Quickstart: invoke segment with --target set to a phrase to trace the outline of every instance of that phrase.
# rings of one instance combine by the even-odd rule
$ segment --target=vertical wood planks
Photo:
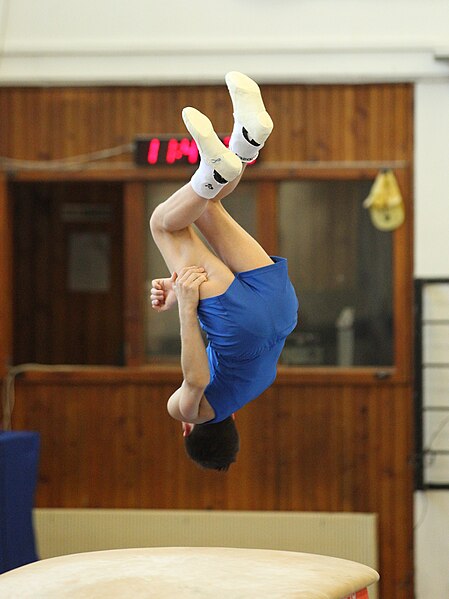
[[[12,235],[12,216],[10,203],[7,186],[6,178],[0,171],[0,380],[5,376],[7,369],[12,362],[13,342],[13,333],[12,328],[13,316],[13,296],[12,250],[13,246]]]
[[[125,184],[124,201],[124,284],[124,324],[126,344],[125,351],[125,365],[134,366],[145,363],[144,326],[143,317],[145,312],[143,303],[150,300],[145,296],[145,265],[141,257],[145,255],[145,240],[149,232],[149,225],[146,221],[145,199],[145,184],[133,182]]]
[[[232,107],[225,85],[196,87],[180,86],[175,87],[25,88],[7,88],[0,91],[3,121],[9,135],[0,136],[0,155],[30,160],[55,159],[81,154],[132,142],[136,135],[145,133],[166,134],[170,133],[187,134],[180,115],[183,106],[192,105],[205,112],[213,122],[218,133],[230,133],[232,126]],[[272,136],[264,149],[263,160],[267,162],[382,160],[406,160],[411,158],[412,123],[408,116],[412,109],[412,87],[407,84],[373,85],[263,85],[265,105],[273,117],[275,128]],[[125,157],[117,157],[110,162],[123,161]]]
[[[410,599],[412,595],[412,497],[413,487],[411,314],[400,307],[412,305],[412,231],[413,88],[409,84],[379,85],[263,85],[264,101],[275,122],[274,132],[263,151],[263,165],[329,161],[348,165],[356,161],[405,161],[405,167],[396,171],[406,204],[408,224],[394,233],[397,242],[394,259],[397,276],[395,336],[401,381],[331,384],[325,380],[306,385],[299,377],[290,383],[278,383],[236,416],[243,443],[239,460],[227,474],[201,471],[185,458],[179,424],[167,417],[165,402],[180,380],[152,378],[143,381],[77,380],[18,381],[14,427],[41,431],[43,441],[38,506],[85,507],[357,511],[376,512],[379,516],[381,591],[382,599]],[[0,90],[0,106],[4,135],[0,136],[0,155],[30,160],[62,158],[128,143],[139,133],[186,134],[179,111],[186,105],[196,106],[210,117],[220,134],[231,131],[232,109],[225,85],[196,87],[6,88]],[[58,202],[53,188],[47,185],[40,197],[23,183],[14,188],[17,195],[16,218],[20,220],[16,242],[16,329],[17,352],[26,361],[26,349],[37,347],[35,336],[55,347],[55,355],[80,339],[64,327],[71,317],[97,348],[102,340],[104,348],[115,344],[125,326],[134,344],[128,355],[128,364],[138,363],[142,350],[137,317],[142,264],[124,275],[118,262],[114,294],[125,297],[125,310],[116,298],[105,309],[91,300],[85,304],[90,316],[85,320],[71,313],[74,304],[59,301],[64,293],[59,282],[64,279],[64,232],[58,224]],[[131,181],[124,189],[124,229],[126,250],[137,257],[140,241],[132,236],[131,223],[137,222],[142,185]],[[273,183],[267,178],[259,184],[268,219],[259,223],[263,241],[271,252],[277,245],[276,232],[266,224],[277,217]],[[122,188],[92,186],[90,201],[121,202]],[[66,184],[58,192],[67,201],[79,201],[80,189]],[[117,161],[132,166],[130,153],[107,161],[111,169]],[[7,260],[0,263],[0,280],[8,285]],[[111,327],[103,341],[98,323],[103,318]],[[29,313],[37,313],[37,326],[29,326]],[[123,239],[114,227],[119,254]],[[44,362],[55,356],[43,354],[37,357]],[[1,218],[0,226],[7,235],[8,227]],[[341,264],[346,256],[335,254]],[[0,194],[0,209],[6,207]]]

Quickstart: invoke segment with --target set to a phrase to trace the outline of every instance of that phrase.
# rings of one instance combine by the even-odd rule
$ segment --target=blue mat
[[[10,570],[38,560],[36,551],[32,515],[38,471],[40,437],[37,432],[0,432],[0,573]]]

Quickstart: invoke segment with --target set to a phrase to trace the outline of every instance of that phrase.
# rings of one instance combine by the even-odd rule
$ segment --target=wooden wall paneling
[[[392,105],[389,101],[390,95],[387,88],[383,87],[377,90],[377,99],[376,112],[379,117],[383,107],[383,120],[382,127],[377,131],[376,135],[379,141],[379,156],[380,160],[385,154],[385,148],[389,148],[390,152],[394,152],[394,144],[392,147],[390,143],[390,136],[394,133],[391,126],[392,122],[390,117]]]
[[[380,558],[381,567],[388,570],[390,564],[399,561],[404,567],[395,574],[398,592],[401,587],[411,592],[411,583],[413,566],[411,560],[412,554],[411,549],[413,542],[413,516],[411,499],[413,491],[411,483],[406,489],[400,482],[406,478],[411,482],[413,465],[411,435],[411,421],[410,416],[412,412],[411,393],[401,394],[398,387],[394,395],[376,392],[372,394],[374,400],[382,401],[381,429],[379,433],[381,440],[379,451],[379,463],[378,472],[383,474],[378,480],[380,487],[378,504],[379,508],[380,530],[382,551]],[[399,422],[404,423],[406,430],[405,436],[397,430]],[[404,534],[398,535],[396,531],[400,526]]]
[[[149,224],[146,220],[145,194],[146,186],[142,183],[126,183],[124,191],[124,304],[125,358],[125,364],[129,366],[145,365],[145,325],[144,321],[145,309],[144,302],[149,300],[145,283],[145,264],[143,258],[146,254],[146,238],[149,234]]]
[[[179,381],[149,377],[125,382],[71,380],[18,380],[14,427],[42,430],[44,445],[38,494],[39,506],[76,507],[139,507],[372,511],[379,514],[381,593],[382,599],[412,599],[412,421],[411,357],[412,199],[410,194],[412,173],[413,90],[410,84],[384,85],[264,86],[264,100],[276,124],[260,162],[247,178],[263,178],[262,193],[271,198],[275,179],[294,177],[373,177],[378,169],[368,164],[351,166],[352,161],[405,162],[402,169],[395,169],[407,203],[407,223],[393,234],[398,245],[394,257],[398,285],[395,296],[397,365],[400,376],[378,382],[372,374],[326,369],[317,372],[282,368],[275,386],[237,415],[242,444],[239,460],[227,474],[202,472],[185,458],[179,426],[166,415],[166,399]],[[221,133],[232,125],[230,101],[225,86],[181,87],[171,88],[55,88],[50,90],[10,88],[0,92],[8,123],[16,125],[9,140],[0,139],[12,156],[29,158],[54,157],[95,150],[131,141],[137,133],[186,133],[179,113],[184,105],[193,105],[207,113]],[[129,195],[137,179],[184,177],[187,172],[130,170],[109,170],[104,178],[129,178]],[[325,169],[291,167],[303,161],[330,161]],[[31,118],[40,124],[31,144],[24,142]],[[264,222],[260,224],[267,244],[274,246],[277,241]],[[111,168],[116,161],[131,164],[129,154],[107,162]],[[89,177],[89,170],[72,176]],[[272,166],[285,165],[273,174]],[[334,170],[348,160],[347,168]]]
[[[12,328],[13,300],[12,274],[13,264],[12,260],[13,256],[12,247],[12,217],[10,201],[7,185],[6,177],[0,171],[0,332],[0,382],[5,375],[9,366],[12,362],[13,346],[13,332]]]
[[[355,125],[357,115],[355,103],[355,98],[356,90],[354,86],[342,86],[342,90],[334,88],[331,94],[331,108],[333,116],[329,135],[331,139],[331,147],[336,149],[341,147],[346,160],[352,161],[356,158],[357,149],[360,145],[359,138],[359,133]]]
[[[395,515],[389,525],[392,530],[400,526],[404,534],[393,533],[398,565],[397,586],[405,589],[413,596],[414,568],[414,520],[413,499],[415,474],[416,452],[414,442],[414,410],[413,389],[412,385],[396,386],[394,407],[395,411],[393,419],[395,424],[394,429],[396,449],[394,455],[394,478],[391,483],[395,511]],[[402,425],[397,426],[400,421]],[[396,499],[396,495],[401,499]]]
[[[51,183],[38,185],[24,184],[12,185],[15,211],[15,319],[15,363],[34,361],[43,363],[120,364],[122,359],[123,328],[122,321],[122,243],[121,186],[116,184]],[[106,292],[71,291],[68,287],[68,246],[70,235],[78,233],[93,233],[103,231],[110,235],[110,290]],[[108,203],[111,208],[111,222],[106,224],[86,223],[70,223],[62,221],[61,212],[64,203],[81,204],[87,202]]]
[[[258,238],[261,244],[269,255],[277,255],[279,251],[278,238],[278,227],[273,227],[273,223],[277,222],[278,214],[277,186],[276,182],[270,181],[265,181],[258,184],[257,191],[257,226]]]
[[[371,86],[369,102],[370,119],[369,136],[369,154],[371,160],[404,160],[411,161],[410,146],[405,142],[409,137],[408,131],[401,128],[401,122],[395,119],[395,106],[408,115],[407,129],[411,130],[412,124],[409,100],[412,94],[410,85],[398,84],[393,86]]]
[[[395,173],[404,201],[406,223],[394,231],[393,235],[395,240],[393,257],[395,280],[395,293],[393,298],[395,323],[394,322],[395,338],[395,347],[396,363],[398,371],[404,380],[409,380],[413,373],[413,324],[412,320],[413,294],[413,281],[412,277],[413,267],[413,202],[411,184],[411,169],[402,171],[398,169]]]
[[[351,126],[348,127],[345,119],[348,114],[350,119],[354,110],[349,96],[353,95],[353,88],[347,87],[333,86],[328,91],[325,87],[320,91],[323,96],[322,106],[323,116],[321,145],[325,145],[326,149],[326,154],[323,160],[330,160],[337,150],[347,156],[347,159],[351,159],[351,148],[353,140],[353,132]],[[326,115],[332,114],[332,120]]]
[[[54,135],[51,125],[52,111],[48,109],[53,95],[51,88],[46,88],[41,91],[41,93],[34,98],[35,106],[35,110],[40,117],[35,119],[38,129],[35,151],[35,159],[45,161],[50,159],[52,154],[52,150],[51,148]]]
[[[303,136],[299,137],[298,134],[303,116],[302,111],[300,111],[298,105],[290,101],[290,95],[285,88],[263,88],[264,98],[264,102],[268,111],[272,116],[274,127],[272,135],[261,153],[261,163],[274,161],[279,162],[291,162],[300,159],[303,142]],[[278,126],[284,120],[288,124],[288,128]]]
[[[262,86],[265,105],[272,117],[274,124],[273,133],[263,150],[262,161],[266,163],[290,163],[304,160],[306,153],[305,149],[306,145],[307,115],[304,99],[305,93],[303,86],[296,86],[290,90],[281,86]]]
[[[127,113],[128,119],[128,129],[122,129],[124,134],[130,131],[137,135],[156,132],[152,127],[150,117],[153,113],[153,108],[152,103],[154,100],[154,94],[150,93],[146,89],[144,94],[141,92],[140,88],[133,87],[128,89],[129,105],[125,105],[124,109]],[[130,141],[126,136],[126,142]],[[126,102],[126,96],[123,101]]]
[[[89,131],[83,124],[83,117],[86,101],[86,91],[82,90],[81,94],[75,93],[68,93],[62,107],[62,115],[64,123],[70,123],[71,126],[63,143],[62,155],[68,157],[73,157],[79,154],[79,148],[86,148],[88,145],[87,139],[89,135]],[[97,127],[100,123],[104,109],[97,116],[98,122]],[[102,147],[101,139],[99,139],[100,147]]]
[[[23,158],[27,158],[32,155],[34,149],[31,144],[27,143],[27,132],[29,124],[29,114],[24,110],[23,94],[20,90],[14,89],[10,89],[10,97],[9,108],[12,113],[5,115],[5,120],[14,124],[9,131],[9,138],[11,157]]]
[[[306,95],[305,99],[306,107],[306,121],[307,125],[305,134],[306,138],[306,154],[305,159],[308,161],[318,161],[322,159],[322,151],[320,154],[320,139],[324,134],[322,122],[324,115],[323,108],[320,104],[320,86],[306,86]]]
[[[54,94],[49,98],[51,110],[51,119],[49,123],[50,128],[55,132],[50,137],[51,159],[55,160],[63,158],[70,157],[71,153],[66,150],[67,146],[67,141],[76,134],[76,128],[74,123],[67,119],[67,112],[66,108],[67,104],[74,97],[75,91],[68,89],[65,92],[59,88],[57,93]],[[49,107],[42,107],[44,111]],[[97,130],[98,124],[95,125]]]
[[[53,121],[54,117],[59,118],[59,114],[55,113],[58,107],[55,107],[56,99],[54,92],[48,88],[42,88],[38,94],[34,93],[33,89],[29,87],[28,91],[32,114],[34,112],[35,118],[29,116],[28,123],[33,126],[34,133],[33,140],[28,143],[28,149],[26,159],[31,160],[46,161],[55,156],[60,158],[61,154],[55,154],[54,149],[54,144],[62,135],[55,135],[55,128],[58,124]]]
[[[114,118],[115,116],[113,103],[114,101],[114,93],[111,88],[106,87],[101,90],[101,104],[97,106],[96,115],[97,122],[96,126],[97,130],[96,141],[96,147],[99,149],[107,148],[114,145]],[[124,120],[125,115],[122,115],[122,120]]]
[[[102,103],[102,93],[98,93],[99,90],[92,88],[86,88],[82,93],[78,107],[78,116],[77,120],[82,133],[82,138],[79,138],[79,145],[78,152],[82,154],[91,152],[103,149],[100,137],[100,133],[96,131],[100,128],[100,121],[103,108]]]
[[[414,121],[413,117],[414,113],[414,96],[413,91],[409,85],[403,84],[400,89],[400,96],[395,107],[395,119],[401,132],[402,132],[400,148],[401,156],[413,162],[411,158],[414,154],[413,150],[414,146]]]
[[[357,157],[361,160],[370,160],[371,158],[369,151],[369,127],[372,120],[369,114],[369,100],[370,94],[368,86],[356,86],[354,90],[354,108],[353,119],[351,125],[355,133],[356,141],[353,151],[353,159]]]
[[[371,88],[370,99],[370,112],[376,115],[376,118],[370,118],[371,127],[370,130],[370,154],[371,160],[381,160],[384,158],[382,150],[383,150],[382,135],[379,135],[379,125],[382,124],[378,115],[379,110],[379,106],[382,106],[382,89],[376,86]]]
[[[310,133],[315,135],[313,154],[316,160],[327,161],[332,160],[335,153],[332,143],[332,130],[335,125],[334,120],[329,118],[331,114],[338,121],[338,115],[341,98],[341,94],[338,95],[338,100],[334,105],[332,95],[333,89],[329,89],[324,86],[319,86],[315,88],[311,86],[311,96],[314,106],[313,111],[314,125],[310,129]],[[338,147],[343,149],[344,144],[339,143]],[[346,132],[342,131],[340,134],[344,136]]]
[[[379,127],[379,123],[378,118],[373,117],[373,115],[378,115],[381,108],[379,100],[380,94],[380,89],[376,86],[369,87],[366,109],[367,107],[368,129],[367,143],[369,160],[378,160],[383,158],[381,151],[381,143],[378,129]]]
[[[405,84],[396,85],[394,90],[386,88],[386,105],[389,109],[385,111],[388,115],[385,127],[389,132],[389,136],[387,141],[388,145],[394,152],[395,159],[404,159],[412,164],[413,160],[413,120],[411,117],[413,114],[413,94],[409,85]]]
[[[79,324],[65,327],[65,343],[61,351],[65,351],[67,360],[72,363],[91,364],[123,364],[123,243],[122,220],[122,186],[117,184],[74,184],[67,190],[67,185],[59,184],[54,213],[59,212],[64,201],[86,203],[103,204],[110,209],[110,219],[106,222],[95,222],[95,218],[87,222],[61,223],[59,227],[63,238],[62,242],[65,246],[64,259],[64,285],[60,286],[62,303],[66,308],[66,315],[74,314]],[[67,281],[69,265],[68,242],[72,234],[107,234],[110,245],[106,250],[105,260],[108,264],[109,274],[109,289],[102,291],[77,291],[69,288]]]
[[[130,111],[127,110],[129,104],[131,106],[132,97],[126,87],[120,87],[113,90],[113,114],[111,119],[111,123],[113,126],[114,135],[113,140],[113,146],[128,143],[131,141],[126,138],[126,131],[122,126],[123,114],[127,114],[128,118],[131,118]]]
[[[345,390],[325,385],[301,388],[276,385],[238,414],[238,424],[242,438],[241,457],[227,475],[201,471],[184,456],[180,424],[171,420],[166,413],[166,402],[176,385],[163,383],[117,384],[75,381],[61,377],[60,382],[32,384],[18,380],[14,427],[34,428],[42,431],[45,449],[42,456],[41,480],[51,480],[50,489],[63,488],[64,502],[61,507],[98,504],[105,507],[213,507],[233,505],[237,509],[306,509],[341,510],[343,500],[353,507],[358,499],[360,509],[367,507],[367,496],[352,496],[353,482],[342,485],[341,475],[347,467],[353,478],[358,471],[355,454],[366,462],[379,459],[377,453],[357,452],[356,422],[365,420],[368,414],[350,407],[365,399],[366,387],[355,389],[344,399]],[[104,464],[104,455],[108,455],[108,469],[113,471],[112,479],[99,477],[97,487],[91,484],[92,471]],[[220,494],[204,496],[202,487],[211,476],[220,481]],[[345,413],[352,417],[335,428],[334,422],[347,402],[349,407]],[[57,505],[40,489],[39,506]],[[228,478],[235,491],[222,496],[222,485]],[[158,485],[147,495],[140,492],[155,479]],[[72,461],[80,457],[80,451],[86,467]],[[53,455],[66,455],[68,460],[54,460]],[[132,492],[125,486],[128,479],[132,487]],[[70,487],[78,496],[69,495]],[[391,445],[392,439],[383,439]]]
[[[18,380],[13,427],[40,430],[42,437],[42,452],[37,504],[41,507],[165,508],[342,511],[375,512],[379,517],[380,562],[382,598],[410,598],[412,535],[412,496],[411,389],[409,385],[326,385],[303,386],[276,384],[260,398],[239,412],[237,419],[242,441],[240,458],[227,474],[201,471],[184,456],[180,424],[167,417],[165,403],[176,385],[162,382],[99,384],[60,378],[59,382],[43,381],[37,385]]]
[[[0,157],[4,158],[8,156],[9,147],[10,139],[10,134],[11,124],[7,117],[10,113],[9,107],[10,95],[11,94],[5,93],[5,89],[0,87],[0,121],[2,130],[2,134],[0,137]]]
[[[330,91],[324,88],[322,92],[324,99],[323,103],[325,107],[324,112],[326,116],[323,134],[323,138],[328,147],[327,160],[332,160],[335,155],[343,154],[346,160],[352,160],[354,155],[353,149],[355,146],[354,140],[355,132],[352,126],[352,121],[354,113],[354,106],[353,102],[354,90],[352,86],[340,86],[334,86]]]
[[[106,132],[108,142],[113,137],[113,123],[110,123],[108,128],[104,121],[104,114],[107,110],[107,105],[105,98],[108,88],[73,88],[71,102],[76,102],[77,114],[74,121],[66,121],[64,124],[68,135],[75,135],[78,141],[78,150],[76,153],[83,154],[103,149],[112,146],[112,142],[104,147],[104,136]]]
[[[228,94],[224,86],[190,87],[186,86],[153,88],[138,87],[64,88],[10,88],[3,90],[8,122],[14,124],[9,145],[11,155],[19,158],[38,159],[43,157],[58,158],[128,143],[139,133],[186,133],[180,113],[184,105],[194,105],[208,114],[219,132],[229,132],[232,126],[232,109]],[[275,120],[275,130],[262,156],[265,162],[290,162],[308,160],[387,160],[409,157],[408,148],[403,136],[409,139],[411,127],[410,119],[405,123],[404,115],[411,111],[412,88],[408,84],[351,86],[335,85],[295,86],[291,85],[263,86],[266,103]],[[130,161],[130,154],[109,161]]]

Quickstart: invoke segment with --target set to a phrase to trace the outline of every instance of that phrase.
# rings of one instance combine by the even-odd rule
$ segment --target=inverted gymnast
[[[187,453],[200,467],[226,471],[235,460],[239,447],[239,437],[233,416],[236,411],[267,389],[275,380],[277,363],[287,337],[296,326],[298,304],[294,289],[289,279],[286,258],[270,257],[254,238],[239,225],[224,208],[221,201],[236,188],[247,163],[255,160],[273,128],[273,123],[265,108],[258,85],[248,77],[238,72],[231,72],[225,75],[233,106],[234,125],[228,149],[220,141],[207,117],[194,108],[188,107],[182,111],[183,121],[199,148],[200,164],[190,181],[155,209],[150,220],[151,232],[172,276],[152,281],[151,297],[152,307],[157,312],[168,310],[178,304],[180,324],[182,384],[168,400],[167,408],[170,415],[181,422]],[[209,250],[196,233],[193,224],[200,230],[214,251]],[[199,324],[207,334],[208,344],[206,349]]]

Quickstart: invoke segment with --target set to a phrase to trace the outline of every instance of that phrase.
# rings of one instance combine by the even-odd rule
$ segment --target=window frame
[[[374,180],[379,168],[393,168],[403,195],[406,212],[406,222],[393,233],[393,271],[394,365],[390,367],[344,367],[279,365],[276,385],[313,384],[373,384],[410,383],[413,370],[413,240],[412,166],[406,161],[387,161],[378,164],[372,163],[366,164],[304,163],[257,165],[246,170],[245,180],[257,182],[257,224],[260,241],[269,253],[275,253],[277,246],[277,227],[271,225],[277,221],[277,185],[284,180]],[[74,173],[33,171],[16,173],[12,180],[23,181],[110,181],[121,182],[123,186],[123,217],[124,301],[123,310],[124,366],[132,370],[151,372],[173,372],[173,363],[162,362],[152,365],[147,362],[144,349],[145,321],[145,241],[149,231],[145,210],[146,185],[151,182],[177,181],[181,184],[190,178],[192,171],[189,167],[168,168],[156,168],[150,171],[143,169],[128,169],[124,172],[118,169],[91,170]]]
[[[357,366],[351,367],[329,366],[307,366],[279,365],[277,384],[322,384],[323,378],[331,384],[364,384],[371,382],[406,383],[410,379],[412,356],[412,301],[413,297],[411,224],[412,218],[410,195],[410,172],[405,164],[384,164],[393,167],[406,203],[406,222],[393,232],[392,265],[393,291],[393,317],[394,361],[393,366]],[[124,230],[125,294],[124,327],[125,341],[125,362],[127,366],[150,366],[144,352],[144,332],[145,310],[143,292],[145,288],[145,235],[149,234],[148,227],[141,228],[145,219],[145,200],[147,183],[182,179],[179,172],[161,171],[158,176],[125,183],[124,194]],[[256,207],[258,239],[269,254],[276,254],[278,246],[278,184],[284,180],[374,180],[378,172],[378,168],[287,168],[255,167],[245,172],[245,179],[256,182]],[[159,368],[164,366],[164,362],[157,361]],[[174,363],[167,360],[167,368]],[[136,234],[141,229],[141,236]]]

